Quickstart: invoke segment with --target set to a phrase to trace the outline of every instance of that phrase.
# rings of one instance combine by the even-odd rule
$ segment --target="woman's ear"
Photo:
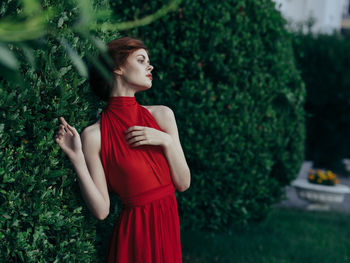
[[[113,72],[118,75],[122,75],[123,73],[124,72],[120,69],[114,69]]]

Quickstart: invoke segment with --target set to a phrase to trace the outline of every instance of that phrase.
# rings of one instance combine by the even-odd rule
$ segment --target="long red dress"
[[[177,203],[174,186],[171,177],[169,166],[161,146],[147,145],[132,147],[126,143],[124,130],[132,126],[146,126],[162,131],[149,111],[137,103],[135,97],[119,96],[111,96],[107,105],[102,111],[100,124],[101,130],[101,158],[109,190],[118,195],[122,201],[123,207],[110,236],[107,251],[107,263],[177,263],[182,262],[180,235],[180,228]]]

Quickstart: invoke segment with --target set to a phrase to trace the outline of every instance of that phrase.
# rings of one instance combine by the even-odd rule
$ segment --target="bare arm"
[[[78,176],[79,184],[83,198],[89,209],[97,219],[102,220],[108,216],[109,212],[110,203],[106,181],[101,161],[99,156],[100,142],[97,132],[87,128],[83,131],[81,140],[78,132],[72,127],[65,122],[63,118],[62,119],[63,126],[61,125],[56,141],[69,157]]]
[[[174,113],[171,109],[163,105],[158,114],[155,114],[155,118],[156,118],[160,128],[170,135],[170,140],[163,147],[165,155],[169,164],[172,176],[173,181],[177,189],[181,192],[187,190],[190,186],[191,177],[190,174],[190,170],[186,161],[184,153],[182,149],[179,137]]]

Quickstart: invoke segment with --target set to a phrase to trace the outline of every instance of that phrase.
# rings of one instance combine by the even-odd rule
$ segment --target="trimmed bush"
[[[306,84],[307,94],[305,109],[309,114],[307,121],[306,158],[314,161],[315,165],[328,168],[339,169],[340,160],[350,156],[350,143],[349,139],[350,129],[350,121],[349,117],[350,107],[350,40],[338,35],[318,35],[314,36],[311,34],[304,35],[296,34],[293,43],[297,63]]]
[[[283,195],[282,187],[289,183],[295,176],[304,157],[304,115],[303,106],[305,94],[304,85],[295,66],[290,36],[284,29],[285,22],[271,1],[185,1],[180,4],[178,12],[173,12],[149,25],[125,32],[122,34],[140,37],[150,48],[150,60],[154,68],[153,88],[149,91],[137,95],[137,100],[145,104],[163,104],[169,106],[175,113],[181,140],[192,174],[192,183],[190,189],[183,193],[178,193],[178,197],[182,228],[194,228],[214,230],[225,230],[228,225],[235,223],[240,225],[264,218],[268,212],[271,204],[280,200]],[[120,1],[113,2],[114,12],[122,20],[131,20],[152,13],[161,6],[161,1],[154,1],[149,5],[144,5],[142,1]]]
[[[18,44],[11,45],[13,50],[21,60],[19,73],[23,80],[15,78],[16,74],[1,66],[0,93],[1,116],[0,121],[0,254],[0,262],[97,262],[100,258],[96,249],[102,241],[96,235],[97,221],[88,210],[81,196],[76,174],[69,160],[53,139],[54,133],[59,124],[58,116],[62,116],[80,132],[85,127],[97,120],[97,110],[103,105],[89,93],[86,78],[79,75],[64,47],[59,40],[63,37],[83,58],[96,52],[95,43],[67,29],[79,16],[75,1],[55,2],[43,1],[43,7],[51,6],[55,7],[57,14],[50,22],[51,26],[59,27],[59,35],[49,35],[44,39],[24,43],[35,50],[33,54],[36,62],[36,69],[31,68],[30,64],[24,59],[24,52]],[[2,10],[1,16],[17,15],[21,7],[10,1]],[[108,35],[100,32],[100,36],[104,42],[119,36],[115,33]],[[12,78],[4,74],[14,74]],[[109,226],[108,221],[104,221],[105,225]],[[108,220],[114,220],[112,215]],[[116,201],[112,197],[112,204]]]

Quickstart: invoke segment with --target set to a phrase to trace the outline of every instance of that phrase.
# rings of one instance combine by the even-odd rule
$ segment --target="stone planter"
[[[297,193],[300,198],[309,201],[310,203],[306,209],[313,210],[330,210],[330,203],[339,203],[343,202],[345,195],[350,193],[350,188],[345,185],[337,184],[333,186],[321,185],[310,183],[305,179],[298,179],[293,181],[291,185],[295,188]]]

